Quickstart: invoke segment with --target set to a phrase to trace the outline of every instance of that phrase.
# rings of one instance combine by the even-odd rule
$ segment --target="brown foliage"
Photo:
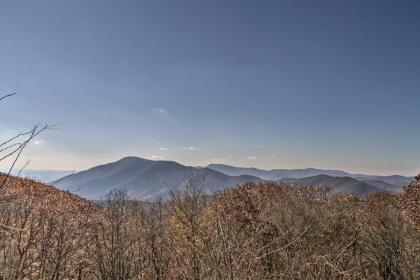
[[[405,192],[404,193],[401,197],[401,202],[404,214],[410,218],[416,225],[420,225],[420,173],[419,175],[415,177],[415,182],[414,182],[405,188]]]
[[[75,278],[79,275],[83,275],[84,266],[88,261],[85,248],[87,244],[87,227],[94,219],[95,214],[99,209],[96,205],[67,192],[61,192],[50,186],[44,185],[31,180],[12,177],[7,182],[7,191],[1,196],[0,211],[0,257],[0,278],[7,279],[62,279]],[[6,175],[0,175],[1,180]]]
[[[412,183],[403,195],[376,194],[365,200],[354,196],[330,196],[325,189],[304,188],[284,183],[249,184],[209,196],[204,194],[202,186],[194,179],[185,190],[174,192],[171,199],[165,202],[145,203],[129,200],[123,191],[111,191],[107,203],[101,207],[76,196],[30,180],[12,178],[8,183],[7,193],[0,200],[0,279],[194,279],[418,279],[420,275],[420,237],[418,223],[418,213],[419,183]]]

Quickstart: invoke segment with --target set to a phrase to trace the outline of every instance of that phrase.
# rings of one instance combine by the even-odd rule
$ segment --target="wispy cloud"
[[[247,159],[249,160],[253,160],[254,161],[259,159],[255,156],[248,156]]]
[[[154,112],[162,114],[167,113],[167,110],[163,108],[153,108],[153,110]]]
[[[34,140],[33,144],[34,142],[34,145],[42,145],[46,143],[44,140],[41,140],[38,139]]]
[[[213,162],[224,162],[228,161],[224,158],[214,158],[210,160]]]
[[[197,151],[201,149],[196,147],[191,146],[189,147],[182,147],[183,150],[193,151]]]
[[[168,149],[165,147],[159,147],[159,150],[161,151],[165,151]]]
[[[159,155],[152,155],[150,158],[153,160],[162,160],[165,158]]]

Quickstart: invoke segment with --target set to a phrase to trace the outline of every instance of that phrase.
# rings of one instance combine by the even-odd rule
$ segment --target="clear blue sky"
[[[0,129],[2,138],[25,129],[36,123],[60,124],[59,130],[46,132],[26,151],[24,158],[31,157],[31,168],[62,169],[81,169],[129,155],[177,160],[184,164],[203,165],[214,162],[265,168],[296,168],[305,167],[334,168],[357,172],[388,174],[397,173],[413,175],[420,170],[420,1],[210,1],[88,1],[10,1],[0,0],[0,93],[17,91],[18,95],[1,104]]]

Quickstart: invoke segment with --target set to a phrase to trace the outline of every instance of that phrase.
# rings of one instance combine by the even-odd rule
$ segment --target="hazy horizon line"
[[[175,162],[180,164],[186,166],[197,168],[205,168],[212,164],[223,165],[239,168],[253,168],[266,171],[279,170],[301,170],[314,169],[326,171],[340,171],[348,173],[351,175],[357,175],[386,176],[392,176],[396,175],[398,176],[413,177],[418,174],[394,173],[380,173],[382,172],[375,173],[359,171],[350,171],[346,169],[336,168],[324,168],[312,166],[308,167],[284,168],[279,167],[273,168],[266,168],[258,167],[258,164],[254,165],[240,165],[230,164],[227,162],[214,162],[203,165],[193,165],[185,163],[181,161],[168,159],[152,159],[147,157],[133,156],[125,156],[117,159],[92,165],[92,166],[85,168],[65,168],[61,169],[41,168],[26,168],[21,172],[30,171],[35,171],[45,172],[49,171],[54,172],[79,172],[93,168],[97,166],[108,164],[114,162],[116,162],[125,158],[138,158],[153,161]],[[7,172],[9,168],[7,167],[0,167],[0,172]],[[21,169],[16,167],[12,170],[19,170]]]

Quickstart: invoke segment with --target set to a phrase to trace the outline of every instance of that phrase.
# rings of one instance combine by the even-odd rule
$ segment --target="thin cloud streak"
[[[195,147],[191,146],[189,147],[182,147],[183,150],[192,151],[198,151],[202,149]]]
[[[152,155],[150,158],[153,160],[162,160],[165,158],[159,155]]]
[[[154,108],[153,111],[157,113],[163,114],[167,113],[167,110],[163,108]]]

